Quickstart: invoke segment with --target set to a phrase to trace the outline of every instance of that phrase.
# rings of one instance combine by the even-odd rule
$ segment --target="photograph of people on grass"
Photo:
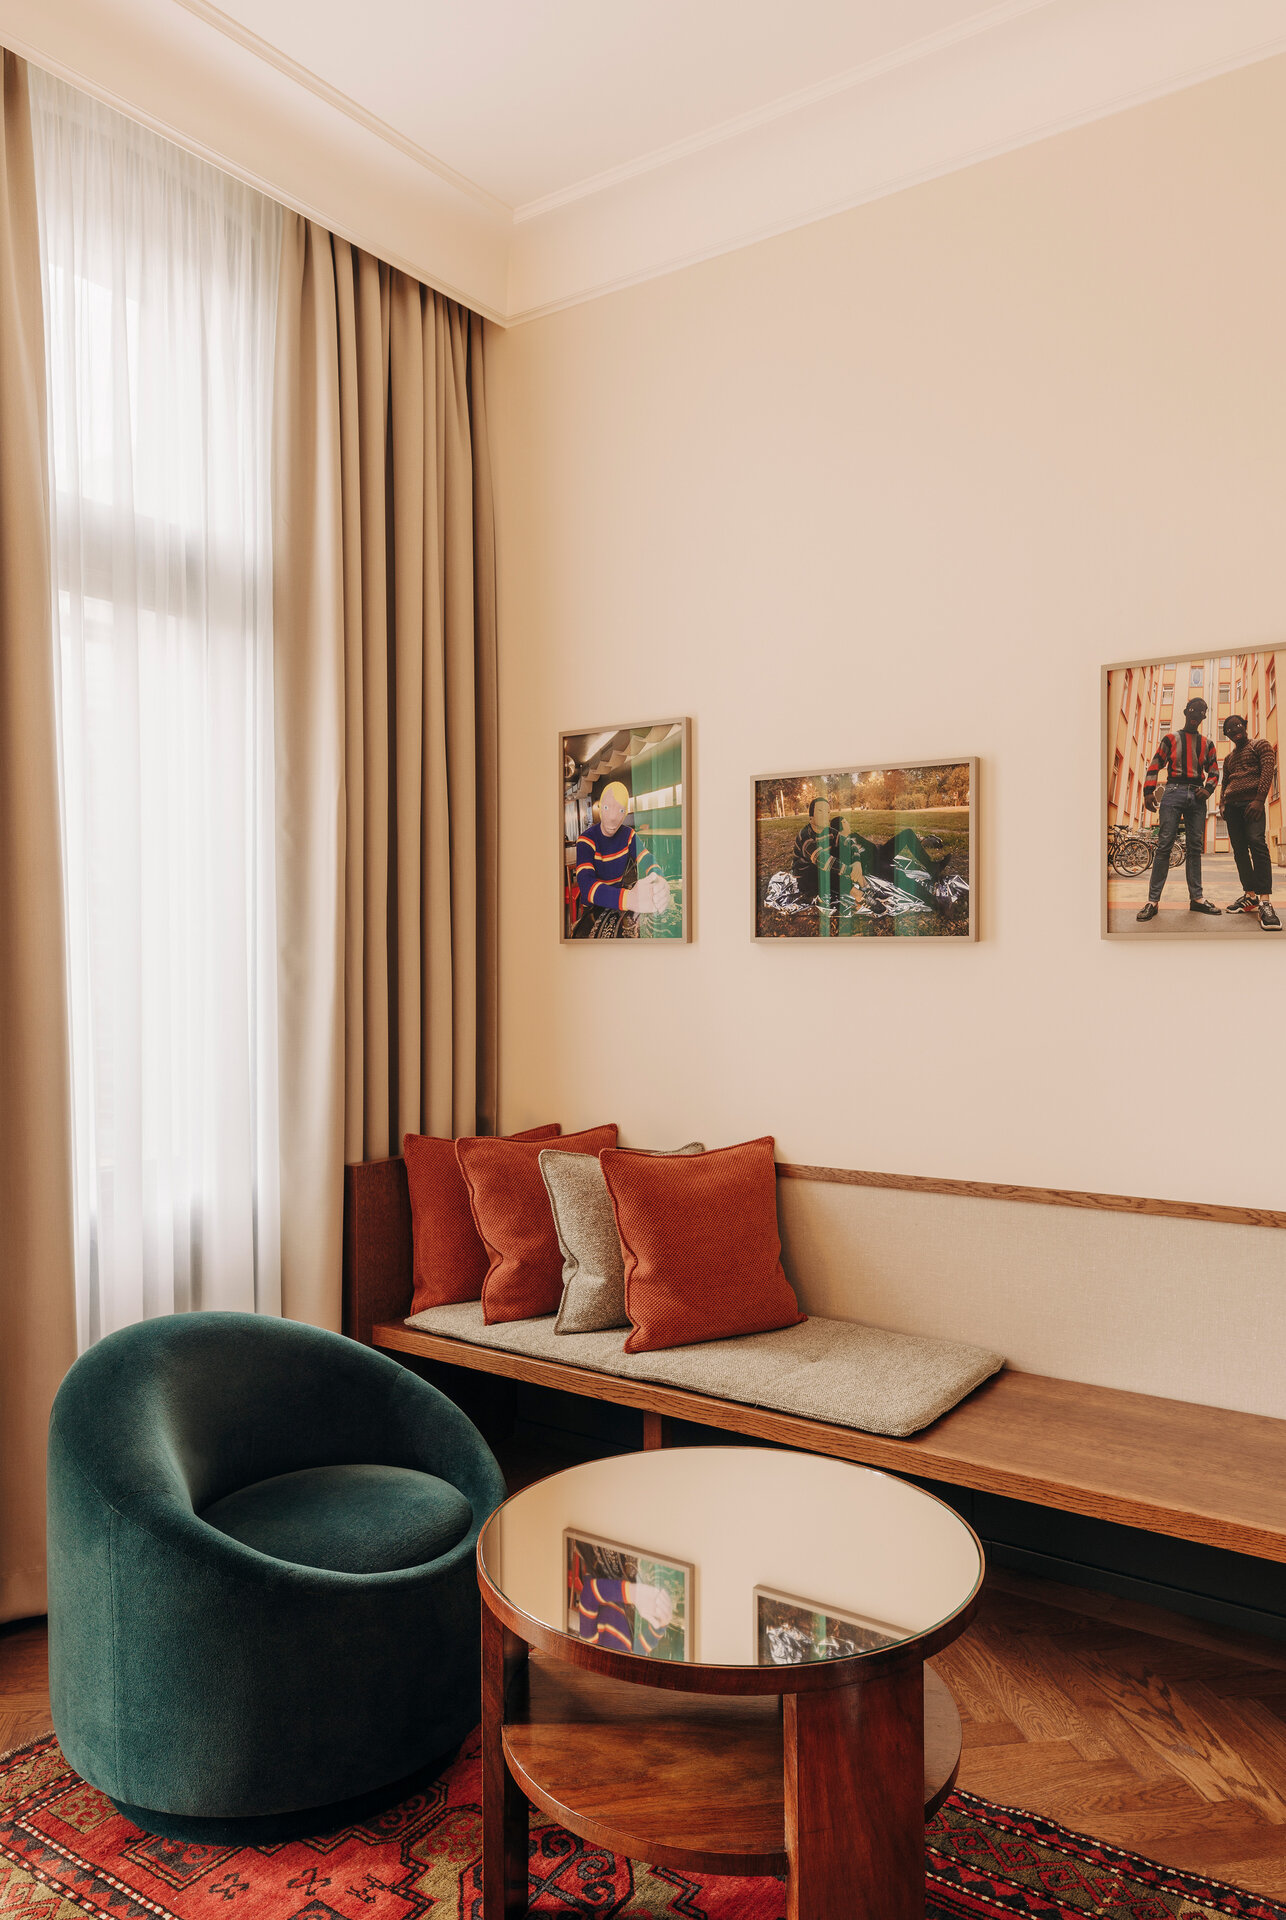
[[[893,1629],[805,1600],[799,1600],[763,1587],[754,1588],[756,1650],[757,1664],[778,1666],[804,1664],[844,1658],[894,1645],[898,1639],[906,1637],[905,1630]]]
[[[1274,903],[1274,871],[1286,863],[1278,742],[1277,672],[1286,670],[1286,651],[1258,651],[1133,663],[1104,670],[1106,753],[1105,932],[1133,937],[1259,938],[1283,926]]]
[[[677,720],[561,735],[563,819],[563,940],[608,939],[682,940],[687,938],[684,879],[686,860],[685,810],[687,721]]]
[[[976,937],[973,894],[976,761],[969,759],[778,776],[755,779],[755,934],[757,938]]]

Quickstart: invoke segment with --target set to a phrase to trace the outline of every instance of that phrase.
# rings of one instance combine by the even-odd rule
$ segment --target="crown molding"
[[[999,0],[959,25],[514,210],[206,0],[0,0],[0,42],[503,326],[524,322],[728,253],[1286,51],[1286,0]]]
[[[207,0],[173,0],[176,4],[224,35],[346,117],[395,148],[460,193],[499,214],[507,224],[514,210],[492,193],[453,168],[331,84]]]
[[[913,58],[861,73],[797,106],[661,157],[646,171],[619,171],[514,225],[506,311],[511,325],[525,322],[767,239],[1286,52],[1286,11],[1281,0],[1196,0],[1048,0],[1043,5],[995,11],[986,26],[922,48]]]
[[[34,0],[0,0],[0,43],[332,231],[502,324],[506,322],[507,258],[512,211],[257,38],[199,0]]]
[[[999,4],[943,30],[897,48],[875,60],[858,65],[681,140],[514,208],[513,219],[519,224],[721,144],[813,106],[977,36],[1022,15],[1052,4],[1054,0],[1001,0]],[[193,4],[193,0],[180,0],[180,4]]]

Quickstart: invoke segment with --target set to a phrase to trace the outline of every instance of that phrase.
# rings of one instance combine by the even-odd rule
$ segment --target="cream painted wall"
[[[615,1118],[628,1142],[662,1146],[697,1135],[713,1145],[771,1131],[787,1160],[1283,1207],[1286,1203],[1282,1118],[1286,942],[1111,944],[1099,940],[1099,666],[1112,659],[1282,644],[1286,625],[1286,61],[1276,60],[641,287],[491,337],[501,543],[503,800],[502,1103],[506,1130],[556,1115],[567,1128]],[[982,942],[759,947],[750,940],[749,776],[804,767],[966,753],[982,756]],[[694,717],[695,941],[686,950],[558,945],[557,730],[673,712]],[[1221,1252],[1204,1243],[1176,1284],[1198,1301]],[[1128,1265],[1095,1283],[1130,1298]],[[1239,1073],[1222,1056],[1234,1040],[1247,1052]],[[1076,1370],[1094,1378],[1093,1341]]]
[[[1286,1419],[1286,1235],[1276,1230],[783,1179],[777,1186],[784,1266],[806,1311],[915,1334],[972,1342],[1000,1351],[1019,1370]]]

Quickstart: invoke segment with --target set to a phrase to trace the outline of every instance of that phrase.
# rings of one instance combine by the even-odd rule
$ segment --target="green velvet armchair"
[[[274,1839],[330,1827],[369,1808],[459,1743],[479,1717],[479,1624],[474,1548],[481,1525],[506,1492],[499,1468],[477,1429],[444,1395],[395,1362],[343,1337],[297,1323],[234,1313],[194,1313],[146,1321],[103,1339],[72,1366],[54,1403],[49,1446],[50,1691],[56,1732],[68,1761],[146,1830],[191,1839]]]

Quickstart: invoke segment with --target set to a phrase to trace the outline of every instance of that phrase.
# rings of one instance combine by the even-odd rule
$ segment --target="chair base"
[[[218,1846],[258,1846],[320,1836],[363,1822],[431,1785],[448,1766],[458,1750],[459,1743],[396,1781],[355,1796],[318,1807],[239,1817],[197,1817],[138,1807],[111,1799],[118,1812],[145,1832],[167,1838]]]

